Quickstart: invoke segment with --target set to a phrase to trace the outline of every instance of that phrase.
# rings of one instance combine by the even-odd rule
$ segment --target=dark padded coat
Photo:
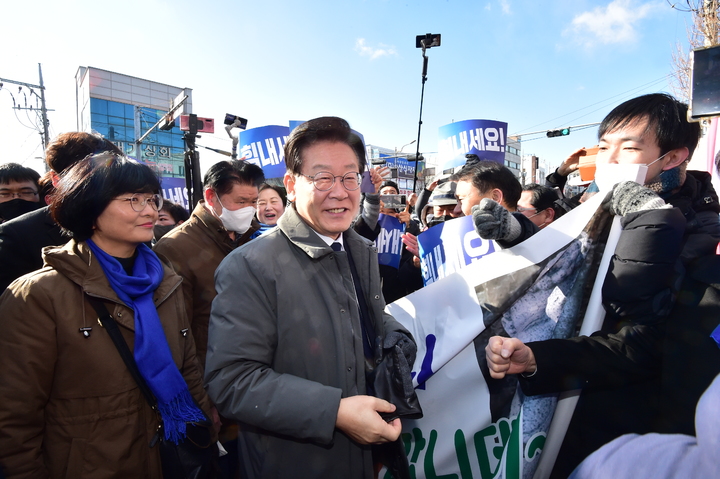
[[[644,433],[656,431],[661,420],[664,400],[660,385],[664,381],[660,351],[666,336],[667,322],[680,313],[684,317],[688,311],[676,305],[675,298],[682,298],[684,289],[678,292],[688,267],[697,265],[698,258],[712,256],[720,239],[719,204],[708,173],[690,171],[682,188],[665,199],[676,208],[631,213],[622,219],[623,232],[603,287],[603,302],[607,315],[601,332],[591,337],[528,343],[536,357],[539,371],[532,378],[519,380],[524,392],[530,395],[584,388],[557,461],[552,477],[566,477],[589,454],[607,442],[625,433]],[[708,381],[699,387],[699,393],[692,395],[690,417],[701,392],[708,386]],[[675,338],[667,336],[670,345]],[[694,292],[694,298],[703,293]]]
[[[318,478],[371,479],[373,475],[370,447],[357,444],[334,427],[341,398],[366,394],[365,369],[361,323],[346,251],[335,252],[302,220],[293,207],[289,207],[278,222],[278,227],[232,252],[221,264],[216,273],[217,296],[213,302],[205,377],[208,393],[222,415],[241,421],[239,440],[242,467],[247,478]],[[376,335],[382,338],[391,331],[407,331],[384,311],[385,304],[381,293],[377,255],[372,244],[350,229],[343,234],[344,246],[352,254]]]
[[[69,241],[70,237],[62,234],[60,226],[55,223],[50,214],[48,206],[13,219],[0,225],[0,278],[0,294],[13,281],[23,275],[41,268],[43,264],[42,247],[63,245]]]

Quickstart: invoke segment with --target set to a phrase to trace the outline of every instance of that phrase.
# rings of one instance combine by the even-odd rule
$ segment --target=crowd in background
[[[160,420],[167,440],[183,441],[186,422],[206,423],[223,448],[215,473],[220,477],[318,477],[334,470],[351,477],[374,477],[379,459],[370,453],[370,443],[396,443],[400,420],[391,418],[383,431],[366,412],[390,412],[388,404],[341,402],[347,398],[373,396],[372,373],[375,350],[390,339],[411,347],[414,338],[382,311],[384,306],[424,287],[417,236],[452,219],[470,215],[478,235],[508,249],[538,233],[597,191],[593,183],[579,197],[565,198],[562,186],[585,152],[577,149],[543,184],[522,185],[504,165],[469,155],[465,166],[431,179],[400,208],[388,208],[381,197],[401,193],[385,166],[367,170],[372,188],[359,195],[366,154],[342,119],[321,118],[293,133],[285,151],[289,169],[282,186],[265,178],[261,167],[241,160],[220,161],[209,168],[203,180],[203,197],[190,211],[162,197],[159,178],[149,167],[126,158],[112,143],[92,133],[62,133],[47,147],[45,176],[13,162],[0,166],[0,330],[0,469],[9,477],[163,477],[161,458],[150,445]],[[658,94],[631,99],[614,109],[600,125],[598,162],[644,164],[648,169],[645,185],[625,181],[614,187],[603,208],[622,218],[623,234],[603,287],[603,304],[608,314],[601,330],[593,336],[525,343],[515,338],[493,337],[487,347],[487,368],[496,382],[517,374],[524,394],[535,395],[584,388],[552,477],[602,477],[601,470],[623,478],[634,464],[649,462],[644,450],[663,451],[663,467],[652,477],[673,477],[670,459],[682,448],[696,458],[691,471],[713,471],[699,442],[702,434],[718,442],[717,408],[704,399],[698,410],[713,418],[707,426],[695,428],[694,407],[720,370],[719,262],[714,254],[720,238],[720,204],[707,173],[686,170],[699,137],[698,125],[686,122],[687,107],[670,96]],[[395,218],[403,227],[400,266],[380,264],[369,246],[380,234],[383,216]],[[103,310],[118,325],[157,404],[146,402],[99,319]],[[355,329],[334,334],[302,313],[346,321]],[[337,359],[356,345],[359,351],[343,365],[315,362],[324,354]],[[637,434],[683,434],[681,442]],[[286,464],[265,464],[283,452],[294,458]],[[296,426],[305,413],[291,402],[318,407]],[[353,300],[329,311],[338,294]],[[343,422],[349,416],[362,417],[362,425]],[[316,384],[338,387],[338,397]],[[293,350],[288,338],[295,338],[302,353]],[[372,440],[362,432],[379,427]],[[717,395],[717,381],[707,394]]]

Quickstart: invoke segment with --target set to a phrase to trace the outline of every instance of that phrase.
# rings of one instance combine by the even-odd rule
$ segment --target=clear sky
[[[415,36],[427,33],[442,34],[442,47],[429,49],[420,151],[436,152],[439,126],[466,119],[493,119],[507,122],[510,134],[599,122],[616,104],[640,94],[671,90],[672,54],[680,43],[686,49],[690,14],[673,10],[665,0],[231,0],[227,1],[149,0],[81,0],[20,2],[15,0],[0,6],[0,78],[38,84],[38,63],[42,64],[52,136],[76,129],[74,77],[79,66],[89,66],[192,89],[194,114],[216,119],[216,135],[206,135],[197,143],[230,151],[231,143],[221,125],[225,112],[248,118],[248,128],[331,115],[344,117],[369,143],[389,148],[399,148],[417,138],[421,88],[422,51],[415,48]],[[29,126],[36,116],[12,109],[11,91],[18,101],[25,102],[16,85],[5,84],[0,91],[0,137],[3,147],[0,163],[17,162],[42,170],[39,134]],[[522,154],[535,154],[555,166],[573,149],[596,144],[596,128],[589,128],[561,138],[525,137]],[[225,157],[201,148],[202,169]]]

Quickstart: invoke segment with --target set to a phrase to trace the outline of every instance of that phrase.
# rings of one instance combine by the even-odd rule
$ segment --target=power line
[[[545,139],[547,138],[544,132],[535,132],[537,133],[533,133],[530,135],[534,134],[538,135],[537,137],[533,138],[526,139],[524,135],[519,135],[522,136],[521,144],[525,144],[527,142],[541,139]],[[576,131],[581,131],[585,129],[597,127],[597,124],[593,124],[595,125],[590,125],[578,127],[573,127],[572,126],[571,131],[575,132]]]
[[[604,104],[619,97],[631,94],[639,90],[645,89],[649,86],[659,83],[668,79],[672,75],[668,74],[658,79],[653,80],[647,83],[615,95],[592,104],[554,118],[549,120],[544,121],[532,126],[526,128],[510,136],[521,136],[524,131],[530,130],[560,119],[569,116],[597,105]],[[605,104],[599,108],[566,123],[573,122],[605,107]]]

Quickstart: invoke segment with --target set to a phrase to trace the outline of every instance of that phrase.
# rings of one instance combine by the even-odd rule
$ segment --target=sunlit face
[[[652,165],[649,164],[660,158],[662,154],[655,135],[652,131],[646,131],[648,119],[642,119],[622,128],[605,133],[600,140],[596,160],[598,164],[639,164],[650,165],[645,179],[650,180],[655,178],[664,170],[673,168],[682,162],[688,155],[687,149],[677,150],[673,150],[667,155]],[[682,150],[684,150],[684,157],[680,158]]]
[[[34,182],[27,180],[29,181],[10,181],[7,183],[0,184],[0,203],[10,201],[18,198],[32,202],[39,202],[38,189]]]
[[[173,217],[167,212],[164,210],[162,210],[158,212],[158,219],[156,224],[159,225],[164,226],[168,226],[175,225],[175,221]]]
[[[206,190],[205,195],[206,202],[213,210],[218,217],[221,215],[223,206],[228,210],[233,211],[247,207],[256,207],[258,199],[258,187],[248,184],[243,184],[235,182],[232,189],[226,194],[217,195],[215,191],[211,189]]]
[[[455,194],[458,202],[454,210],[455,215],[460,216],[461,214],[467,216],[472,214],[472,207],[478,205],[483,198],[492,198],[491,194],[481,194],[477,188],[473,185],[471,181],[461,180],[457,182]]]
[[[280,217],[284,213],[285,206],[279,194],[273,188],[266,188],[259,193],[257,204],[257,215],[260,222],[269,225],[275,225]]]
[[[336,177],[333,185],[328,191],[320,191],[315,188],[311,179],[305,176],[286,173],[284,183],[290,200],[294,202],[298,213],[316,232],[335,239],[350,227],[359,210],[360,187],[353,191],[347,190],[338,177],[354,172],[359,172],[359,160],[351,147],[344,143],[321,141],[306,147],[302,152],[302,174],[312,176],[322,172],[327,172]]]
[[[112,256],[124,258],[131,257],[139,243],[152,241],[154,232],[153,228],[158,218],[158,212],[151,206],[151,202],[147,201],[144,208],[139,212],[134,211],[130,203],[126,199],[132,196],[131,192],[119,196],[111,201],[96,221],[94,232],[91,238],[96,245]],[[152,197],[152,193],[142,193],[147,199]]]

